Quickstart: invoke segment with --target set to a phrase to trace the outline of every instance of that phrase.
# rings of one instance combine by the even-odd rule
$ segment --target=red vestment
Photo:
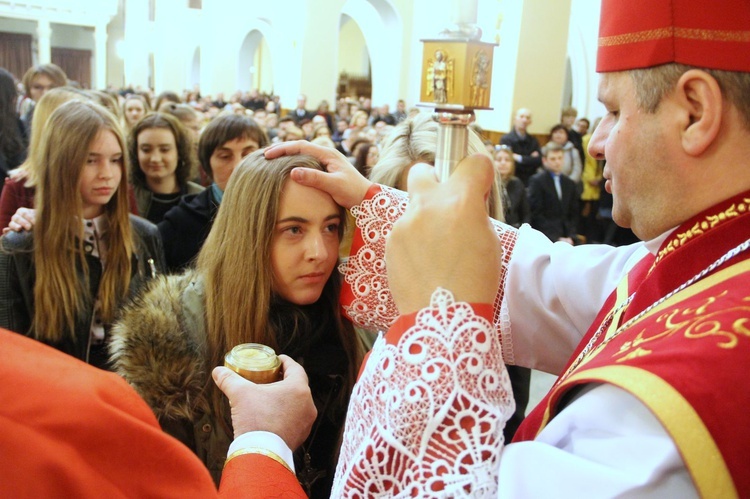
[[[188,497],[205,498],[218,496],[213,481],[204,465],[188,448],[162,431],[152,411],[128,384],[116,375],[92,367],[41,343],[12,332],[0,330],[0,342],[3,358],[0,368],[0,400],[0,420],[4,424],[0,439],[0,497]],[[294,475],[270,458],[255,454],[245,454],[231,459],[225,467],[219,497],[305,497]]]
[[[741,251],[694,281],[689,282],[732,250],[750,242],[750,191],[720,203],[684,223],[665,240],[655,258],[648,258],[638,264],[608,300],[571,359],[564,373],[550,392],[521,425],[514,441],[533,439],[556,413],[564,409],[564,398],[572,389],[588,383],[611,383],[629,392],[650,408],[674,440],[701,495],[750,496],[750,476],[745,469],[750,428],[744,421],[750,401],[750,384],[746,380],[745,370],[750,350],[750,250]],[[686,283],[690,283],[662,302],[658,302]],[[586,356],[580,355],[588,344],[591,352]]]

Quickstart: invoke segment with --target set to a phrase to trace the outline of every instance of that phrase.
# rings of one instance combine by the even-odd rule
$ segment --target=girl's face
[[[136,123],[143,117],[145,113],[145,109],[144,105],[142,101],[138,99],[129,99],[125,105],[125,114],[128,125],[132,127]]]
[[[359,113],[356,118],[355,125],[356,127],[361,128],[365,127],[367,124],[367,115],[364,113]]]
[[[568,139],[568,135],[567,134],[564,130],[559,129],[552,133],[551,140],[556,143],[563,146],[567,143]]]
[[[512,164],[511,156],[509,151],[502,150],[497,152],[495,158],[495,163],[496,171],[500,174],[503,179],[510,175]]]
[[[171,130],[166,128],[149,128],[141,131],[137,137],[139,166],[147,178],[156,181],[160,181],[166,178],[174,177],[178,162],[178,153],[175,138]]]
[[[122,172],[123,153],[119,142],[116,136],[112,131],[104,129],[100,131],[89,147],[87,158],[81,174],[79,185],[83,207],[83,218],[88,219],[95,218],[103,213],[104,206],[109,202],[117,190],[121,180]]]
[[[315,303],[320,297],[324,287],[335,267],[338,260],[339,226],[342,222],[339,207],[328,194],[313,188],[300,185],[293,181],[287,179],[280,197],[278,214],[271,244],[271,261],[274,291],[284,299],[294,304],[303,305]]]

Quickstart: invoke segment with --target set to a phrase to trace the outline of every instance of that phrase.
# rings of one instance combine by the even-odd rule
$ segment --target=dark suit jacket
[[[545,170],[532,176],[529,180],[528,192],[531,211],[531,225],[546,235],[550,240],[555,241],[562,237],[570,237],[575,239],[577,230],[579,209],[576,184],[571,179],[564,175],[560,175],[562,199],[558,198],[553,178],[549,171]]]
[[[294,120],[295,124],[299,124],[302,120],[306,119],[311,120],[315,115],[313,112],[305,110],[302,116],[298,115],[298,111],[296,108],[289,111],[288,116]]]
[[[515,175],[527,186],[530,177],[535,173],[542,164],[541,157],[541,149],[537,140],[533,135],[527,134],[523,137],[516,132],[515,127],[510,132],[501,138],[500,144],[509,146],[514,153],[522,156],[521,162],[516,162]],[[536,157],[531,155],[535,152],[539,153]]]

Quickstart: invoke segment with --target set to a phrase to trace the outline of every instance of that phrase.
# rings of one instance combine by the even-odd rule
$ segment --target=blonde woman
[[[111,349],[115,369],[139,392],[155,412],[164,429],[191,447],[206,465],[218,483],[232,436],[229,406],[209,376],[212,367],[223,364],[225,353],[237,344],[254,342],[266,344],[304,364],[319,416],[307,441],[295,452],[295,464],[299,479],[311,497],[329,497],[347,404],[362,359],[362,349],[350,323],[341,318],[339,311],[340,276],[337,270],[338,248],[345,222],[345,212],[329,195],[288,180],[293,167],[323,169],[315,159],[300,156],[268,161],[260,150],[245,158],[232,174],[212,229],[199,254],[196,269],[157,281],[135,304],[127,309],[114,331]]]
[[[494,155],[494,164],[497,175],[500,179],[501,191],[503,195],[505,222],[509,225],[518,228],[525,223],[530,223],[531,217],[531,213],[525,187],[520,179],[515,176],[515,161],[512,149],[506,145],[499,145]]]
[[[369,177],[372,182],[406,191],[409,171],[414,164],[419,163],[434,164],[437,145],[438,125],[431,117],[429,113],[421,113],[402,122],[394,128],[381,147],[379,159],[370,172]],[[493,189],[488,200],[488,208],[490,216],[504,222],[502,203],[498,189]],[[481,138],[473,131],[469,130],[468,154],[481,154],[490,157]]]
[[[121,182],[126,176],[125,142],[115,117],[99,105],[83,101],[71,101],[59,107],[50,117],[38,151],[38,174],[35,203],[37,214],[33,232],[9,232],[0,239],[0,271],[5,277],[0,284],[0,327],[27,335],[98,367],[106,367],[109,330],[122,304],[131,293],[163,267],[161,243],[155,226],[129,215],[126,189],[121,188]]]

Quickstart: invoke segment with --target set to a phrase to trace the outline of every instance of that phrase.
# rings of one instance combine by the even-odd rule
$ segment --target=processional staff
[[[446,181],[459,161],[467,156],[468,128],[477,109],[489,109],[493,56],[494,43],[480,42],[482,31],[477,25],[477,0],[451,0],[451,26],[444,30],[435,39],[423,39],[423,56],[420,101],[419,105],[434,108],[434,118],[439,124],[435,166],[440,181]]]

